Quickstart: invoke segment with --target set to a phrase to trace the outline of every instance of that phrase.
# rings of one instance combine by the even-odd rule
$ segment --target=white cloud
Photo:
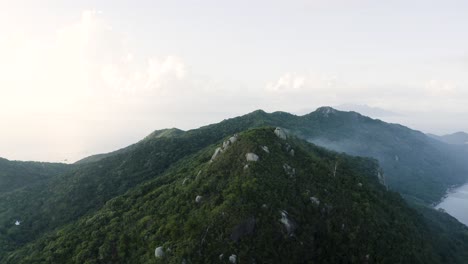
[[[35,159],[50,160],[57,160],[63,157],[73,160],[81,157],[91,149],[95,152],[106,151],[98,148],[114,144],[94,141],[98,138],[117,142],[126,137],[128,123],[132,120],[141,120],[135,130],[143,130],[136,135],[142,136],[158,126],[147,120],[159,120],[155,115],[162,108],[176,105],[177,96],[191,89],[196,89],[184,61],[177,56],[149,57],[140,56],[138,52],[128,47],[125,35],[109,25],[98,11],[84,11],[77,22],[58,29],[49,41],[18,33],[15,38],[4,38],[10,41],[0,43],[0,117],[4,120],[9,120],[11,126],[0,131],[1,156],[9,158],[28,159],[28,155],[20,148],[21,142],[31,141],[29,153],[39,154],[39,149],[45,150],[41,156],[35,156]],[[104,124],[103,128],[96,131],[97,122]],[[115,137],[110,137],[107,133],[115,133]],[[121,142],[116,146],[123,146]],[[18,134],[17,130],[24,131]]]
[[[331,76],[311,73],[307,74],[290,73],[286,73],[280,77],[277,81],[267,83],[266,90],[272,92],[295,92],[321,90],[331,88],[335,88],[336,84],[336,76]]]
[[[0,41],[0,118],[10,124],[0,130],[0,156],[21,159],[56,160],[64,158],[74,160],[90,154],[108,151],[133,143],[155,129],[169,127],[191,128],[261,108],[270,111],[294,111],[306,108],[310,110],[323,105],[335,105],[347,103],[367,104],[400,112],[438,107],[454,110],[466,109],[466,93],[460,83],[445,81],[428,81],[422,78],[410,84],[400,83],[388,84],[395,73],[381,74],[382,70],[367,71],[355,70],[345,74],[334,67],[323,69],[333,74],[316,71],[302,73],[290,71],[266,81],[267,70],[253,79],[259,85],[241,84],[247,77],[230,72],[224,76],[236,76],[228,83],[209,72],[207,77],[194,73],[188,62],[175,54],[153,56],[143,55],[138,48],[130,47],[128,36],[118,28],[112,27],[101,13],[92,10],[83,12],[80,18],[74,23],[62,26],[47,38],[40,38],[19,32],[12,36],[2,37]],[[451,100],[445,96],[446,102],[437,98],[443,95],[464,95]],[[223,58],[219,58],[219,63],[229,63]],[[433,79],[449,80],[437,76]],[[144,49],[145,54],[153,51]]]
[[[457,92],[457,86],[452,82],[445,82],[433,79],[427,82],[426,81],[425,87],[426,91],[429,95],[436,96],[444,96],[442,97],[449,96],[454,96]]]
[[[183,61],[179,58],[173,56],[169,56],[162,60],[154,59],[150,59],[148,63],[149,65],[147,72],[148,75],[145,87],[146,89],[161,88],[166,84],[166,86],[168,82],[182,80],[186,75],[186,67]]]

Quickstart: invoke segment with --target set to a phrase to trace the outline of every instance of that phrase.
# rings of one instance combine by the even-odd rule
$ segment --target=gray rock
[[[222,149],[227,149],[229,147],[230,143],[230,141],[224,141],[222,147]]]
[[[247,153],[245,156],[247,161],[250,161],[255,162],[259,160],[258,154],[257,156],[255,153]]]
[[[229,141],[230,141],[231,144],[233,144],[237,141],[238,137],[238,136],[236,133],[234,136],[230,137]]]
[[[277,127],[274,131],[275,134],[280,138],[284,140],[288,139],[287,138],[287,136],[284,130],[279,127]]]
[[[267,146],[263,146],[261,147],[266,153],[270,153],[269,148]]]
[[[295,153],[294,149],[291,149],[289,152],[290,155],[293,156],[295,155]]]
[[[222,149],[221,147],[217,147],[215,151],[211,158],[211,161],[213,161],[222,153]]]
[[[296,228],[296,225],[293,220],[290,219],[287,212],[288,211],[282,210],[279,212],[281,213],[281,217],[280,221],[285,227],[288,235],[292,235]]]
[[[293,168],[287,164],[285,164],[287,163],[283,164],[283,168],[286,174],[291,177],[294,177],[296,173],[295,168]]]
[[[237,256],[234,254],[232,254],[229,258],[230,263],[231,263],[235,264],[237,261]]]
[[[162,246],[158,247],[155,250],[155,257],[158,258],[163,258],[165,255],[164,251]]]
[[[318,198],[314,197],[310,197],[311,202],[317,205],[320,205],[320,200]]]
[[[202,201],[203,197],[199,195],[195,197],[197,198],[195,199],[196,203],[200,203]]]

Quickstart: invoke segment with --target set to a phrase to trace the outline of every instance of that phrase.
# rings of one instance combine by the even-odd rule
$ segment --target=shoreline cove
[[[460,222],[468,226],[468,183],[463,184],[457,187],[452,187],[447,190],[447,194],[443,197],[439,203],[434,206],[435,209],[443,209],[447,213],[454,217]]]

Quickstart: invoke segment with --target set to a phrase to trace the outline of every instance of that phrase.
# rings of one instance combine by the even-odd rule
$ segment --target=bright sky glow
[[[228,1],[52,1],[8,1],[0,0],[0,157],[23,160],[58,161],[74,161],[88,155],[111,151],[135,142],[154,130],[168,127],[193,128],[259,109],[303,113],[324,105],[365,105],[381,108],[399,115],[380,117],[387,121],[402,123],[416,129],[439,134],[468,130],[468,15],[468,1],[368,1],[364,0]]]

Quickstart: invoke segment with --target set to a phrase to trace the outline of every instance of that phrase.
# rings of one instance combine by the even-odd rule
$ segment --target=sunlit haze
[[[304,1],[94,1],[0,1],[0,157],[15,160],[63,161],[72,162],[92,154],[107,152],[132,144],[157,129],[172,127],[190,129],[260,109],[304,114],[325,105],[347,110],[361,110],[374,117],[431,133],[442,134],[468,130],[468,1],[357,1],[316,0]]]

